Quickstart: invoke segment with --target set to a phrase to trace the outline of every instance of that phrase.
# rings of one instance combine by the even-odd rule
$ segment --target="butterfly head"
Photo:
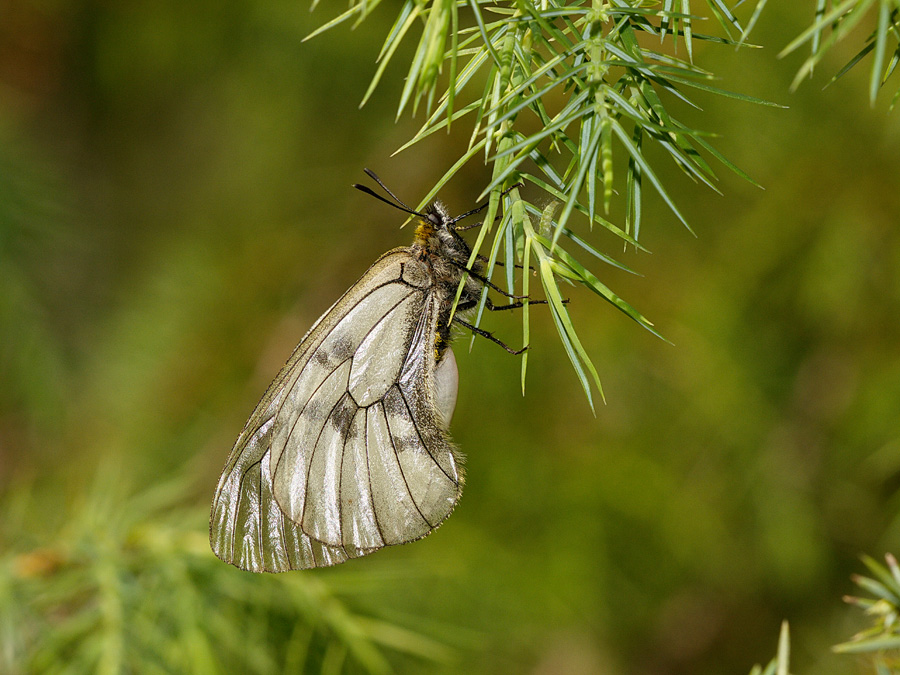
[[[431,253],[463,263],[467,262],[472,250],[463,238],[457,232],[456,223],[459,219],[450,217],[446,208],[440,201],[434,201],[419,217],[415,235],[415,243]]]
[[[425,253],[436,257],[449,259],[458,266],[467,264],[472,250],[458,232],[457,222],[484,209],[486,204],[452,219],[445,206],[440,201],[435,201],[422,212],[412,209],[395,196],[374,173],[366,168],[365,172],[378,183],[393,200],[388,199],[376,193],[372,189],[360,184],[354,184],[354,187],[393,207],[417,218],[418,222],[415,233],[414,247]]]

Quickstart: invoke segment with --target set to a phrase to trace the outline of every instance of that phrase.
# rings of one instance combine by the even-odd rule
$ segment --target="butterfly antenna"
[[[476,208],[453,218],[449,224],[452,225],[459,221],[476,214],[480,212],[489,206],[490,201],[488,201]],[[524,187],[524,183],[519,182],[504,190],[500,195],[501,198],[507,195],[508,193],[517,188]],[[459,229],[469,229],[478,225],[473,225],[466,228],[456,228]]]
[[[470,216],[478,213],[485,209],[489,204],[488,202],[476,208],[457,216],[452,219],[448,225],[453,225],[458,222]],[[465,228],[455,228],[458,229],[469,229],[472,227],[476,227],[476,225],[472,225]]]
[[[399,204],[407,209],[408,212],[415,213],[411,208],[395,195],[375,173],[368,168],[364,168],[364,172],[379,184],[382,189]]]
[[[377,182],[382,189],[394,200],[393,202],[375,192],[367,186],[359,184],[354,184],[351,186],[403,212],[423,218],[427,218],[428,216],[412,209],[397,197],[378,177],[375,173],[366,168],[364,172]]]

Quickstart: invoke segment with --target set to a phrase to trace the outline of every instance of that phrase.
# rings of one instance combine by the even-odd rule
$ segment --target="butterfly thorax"
[[[421,248],[429,254],[452,258],[456,262],[466,264],[471,251],[468,245],[456,231],[453,220],[441,202],[434,202],[424,211],[424,217],[418,218],[418,225],[415,232],[415,245]]]
[[[460,281],[467,269],[481,277],[483,264],[477,260],[470,268],[471,248],[457,231],[443,204],[436,202],[425,211],[426,217],[419,220],[412,249],[414,255],[429,267],[434,290],[439,296],[440,307],[435,344],[437,361],[441,360],[450,342],[450,331],[451,311]],[[469,274],[456,307],[456,312],[465,312],[478,298],[484,284],[478,278]]]
[[[458,285],[467,269],[481,277],[483,265],[477,260],[470,268],[471,249],[465,240],[460,236],[442,203],[434,202],[425,212],[426,218],[420,218],[415,233],[415,240],[412,248],[415,256],[430,266],[433,282],[445,293],[449,293],[455,296]],[[469,275],[459,303],[463,304],[478,297],[482,284],[475,278]]]

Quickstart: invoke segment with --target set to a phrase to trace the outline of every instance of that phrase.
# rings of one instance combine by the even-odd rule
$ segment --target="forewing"
[[[406,542],[425,536],[449,514],[459,497],[461,478],[451,445],[434,406],[434,339],[438,310],[436,297],[430,290],[399,283],[373,293],[345,316],[309,363],[322,361],[334,368],[325,376],[309,377],[306,371],[296,380],[295,389],[305,390],[295,398],[307,402],[278,417],[273,442],[274,482],[272,491],[285,516],[299,525],[303,532],[326,545],[363,551]],[[329,345],[333,341],[349,348],[338,357],[331,357]],[[366,330],[363,337],[359,328],[364,323]]]
[[[272,475],[276,461],[272,457],[273,439],[277,430],[284,428],[286,418],[297,411],[297,397],[302,395],[298,382],[322,344],[346,315],[373,290],[388,285],[396,286],[409,255],[407,249],[397,249],[382,256],[310,329],[264,394],[239,436],[223,470],[213,502],[210,525],[210,543],[215,554],[223,560],[246,570],[276,572],[337,564],[368,552],[326,545],[308,536],[299,526],[284,515],[274,498]],[[319,370],[314,367],[307,370],[317,376]]]
[[[434,399],[434,338],[439,304],[421,267],[404,248],[384,255],[310,330],[260,402],[237,441],[222,476],[213,505],[210,540],[215,553],[225,561],[253,571],[283,571],[336,564],[383,547],[424,537],[450,513],[461,491],[462,475]]]

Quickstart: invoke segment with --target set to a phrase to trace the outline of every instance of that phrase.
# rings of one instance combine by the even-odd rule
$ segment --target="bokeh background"
[[[695,60],[721,76],[720,86],[788,105],[781,110],[698,94],[703,111],[677,108],[686,124],[719,133],[718,147],[765,188],[761,190],[722,170],[722,196],[695,185],[670,166],[662,177],[698,235],[694,237],[650,194],[641,238],[653,255],[625,251],[610,237],[599,242],[643,276],[599,268],[600,278],[652,320],[673,345],[659,340],[586,291],[572,289],[570,310],[603,379],[608,402],[592,415],[548,317],[534,309],[527,393],[519,393],[519,361],[487,342],[458,342],[462,389],[452,433],[468,456],[468,485],[458,510],[432,537],[332,569],[275,576],[252,576],[218,562],[206,547],[208,504],[228,451],[259,396],[306,329],[384,250],[410,241],[397,213],[348,187],[370,166],[407,201],[417,203],[469,139],[466,125],[390,158],[422,120],[394,119],[402,75],[402,53],[368,106],[358,109],[392,13],[385,7],[352,33],[346,26],[301,44],[301,38],[341,9],[282,0],[120,2],[12,0],[0,7],[0,672],[429,672],[665,675],[742,673],[773,656],[781,619],[791,621],[793,672],[806,675],[873,672],[865,660],[831,654],[828,648],[867,624],[861,613],[841,603],[862,553],[900,552],[900,119],[885,99],[868,106],[866,64],[823,92],[822,87],[862,43],[841,45],[795,94],[788,87],[802,57],[776,59],[777,52],[809,23],[814,3],[771,3],[753,35],[761,50],[695,44]],[[470,209],[489,171],[475,164],[440,195],[454,213]],[[521,333],[517,317],[497,316],[486,326],[514,345]]]

